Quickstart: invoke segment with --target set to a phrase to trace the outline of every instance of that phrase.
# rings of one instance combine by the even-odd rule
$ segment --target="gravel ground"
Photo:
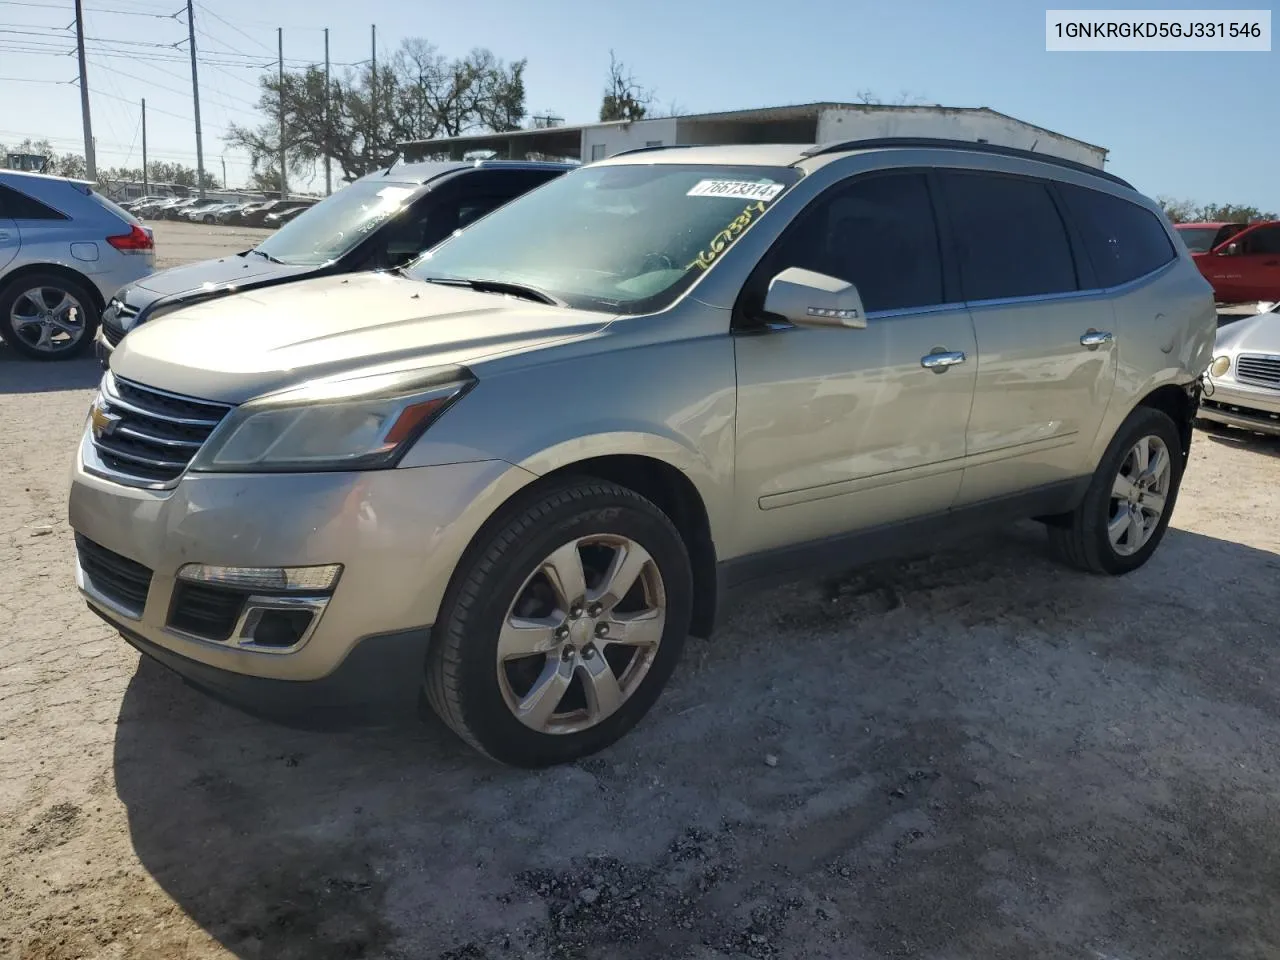
[[[0,811],[0,957],[26,960],[240,958],[268,960],[555,958],[1084,958],[1090,960],[1273,958],[1280,952],[1280,759],[1280,699],[1273,679],[1280,671],[1280,442],[1199,431],[1172,530],[1150,565],[1122,581],[1083,576],[1051,564],[1034,524],[1002,530],[964,549],[765,593],[739,608],[712,642],[693,642],[671,688],[643,724],[611,751],[573,766],[535,774],[500,769],[472,755],[434,722],[417,730],[319,735],[266,725],[211,702],[133,652],[76,598],[65,509],[68,464],[98,372],[90,361],[37,366],[0,351],[0,601]]]

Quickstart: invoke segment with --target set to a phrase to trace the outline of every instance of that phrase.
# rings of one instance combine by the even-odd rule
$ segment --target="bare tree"
[[[601,121],[635,121],[645,118],[653,103],[653,94],[640,86],[633,75],[611,50],[609,74],[599,115]]]

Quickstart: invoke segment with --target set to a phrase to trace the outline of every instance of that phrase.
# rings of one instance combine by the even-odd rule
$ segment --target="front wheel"
[[[1049,520],[1048,530],[1051,549],[1062,561],[1088,572],[1115,575],[1126,574],[1147,562],[1164,536],[1172,514],[1183,473],[1183,450],[1179,431],[1170,416],[1153,408],[1139,407],[1126,419],[1105,452],[1080,505],[1072,513]]]
[[[453,730],[474,747],[497,761],[523,767],[539,767],[571,761],[606,747],[628,732],[655,702],[678,661],[689,626],[692,606],[692,575],[684,542],[667,516],[647,499],[624,487],[590,478],[529,494],[480,537],[461,564],[445,602],[427,668],[426,688],[430,705]]]

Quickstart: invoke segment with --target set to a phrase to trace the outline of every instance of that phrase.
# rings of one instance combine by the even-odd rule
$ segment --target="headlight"
[[[1229,371],[1231,363],[1230,357],[1223,355],[1215,358],[1210,365],[1210,372],[1213,377],[1222,377]]]
[[[432,422],[474,385],[474,379],[466,369],[452,367],[315,382],[252,400],[234,409],[216,429],[190,466],[190,470],[212,472],[299,472],[392,468]]]

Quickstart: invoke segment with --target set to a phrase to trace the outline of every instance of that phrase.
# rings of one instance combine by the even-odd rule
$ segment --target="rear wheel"
[[[467,553],[447,597],[427,667],[427,694],[433,708],[466,742],[500,762],[531,768],[570,761],[597,751],[619,739],[639,721],[656,700],[679,659],[690,621],[692,577],[684,544],[671,522],[654,504],[627,488],[589,478],[526,496]]]
[[[1184,462],[1179,429],[1168,415],[1152,408],[1140,407],[1129,416],[1109,445],[1080,505],[1071,513],[1052,520],[1048,527],[1050,547],[1061,560],[1089,572],[1115,575],[1127,573],[1143,565],[1156,550],[1167,529],[1181,483]]]
[[[11,348],[28,358],[40,360],[63,360],[78,356],[91,344],[99,322],[99,312],[93,297],[84,286],[57,274],[28,274],[0,289],[0,335]]]

